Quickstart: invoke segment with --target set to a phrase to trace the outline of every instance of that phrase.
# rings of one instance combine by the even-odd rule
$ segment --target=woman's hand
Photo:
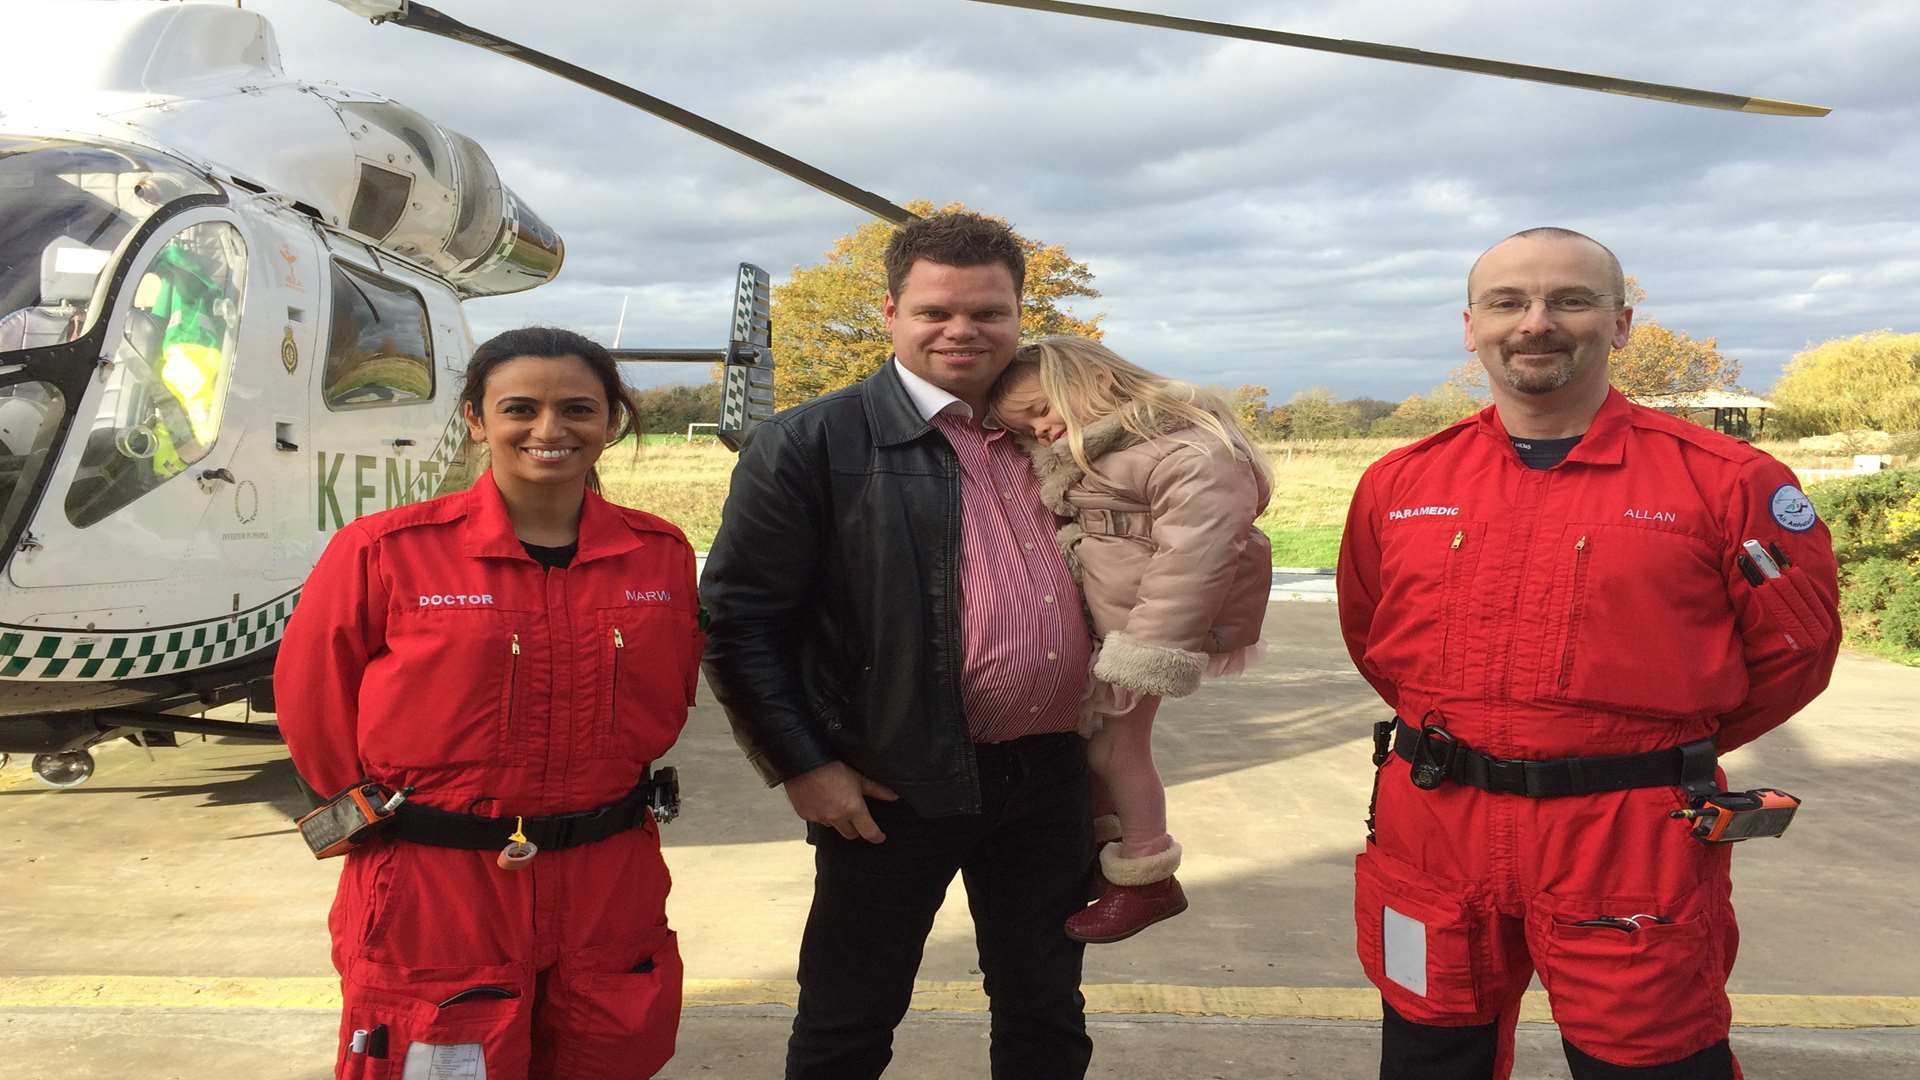
[[[796,815],[806,821],[832,827],[848,840],[859,838],[875,844],[883,842],[885,837],[869,813],[866,800],[872,798],[890,802],[898,799],[897,794],[888,788],[859,774],[844,763],[835,761],[790,778],[782,785]]]

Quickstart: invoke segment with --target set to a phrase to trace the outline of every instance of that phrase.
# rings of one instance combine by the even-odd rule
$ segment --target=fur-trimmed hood
[[[1044,504],[1061,516],[1071,516],[1074,511],[1067,497],[1068,491],[1086,475],[1074,457],[1070,446],[1064,438],[1048,446],[1029,436],[1020,436],[1020,445],[1030,457],[1035,474],[1040,482],[1040,496]],[[1089,462],[1095,462],[1108,453],[1140,445],[1146,440],[1122,426],[1118,415],[1109,415],[1087,426],[1083,434],[1085,455]],[[1208,432],[1196,430],[1185,418],[1170,414],[1159,417],[1151,433],[1156,437],[1194,430],[1196,439],[1214,437]],[[1232,422],[1223,417],[1223,421],[1232,432]]]

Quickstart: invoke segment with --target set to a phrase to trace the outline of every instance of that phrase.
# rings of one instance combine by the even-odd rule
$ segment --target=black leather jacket
[[[727,713],[736,740],[770,786],[836,759],[898,792],[915,811],[930,816],[978,811],[980,802],[975,758],[962,707],[958,568],[961,522],[960,465],[948,441],[918,412],[891,362],[865,381],[782,412],[756,430],[735,468],[719,531],[702,574],[699,595],[711,618],[704,666],[709,685]]]

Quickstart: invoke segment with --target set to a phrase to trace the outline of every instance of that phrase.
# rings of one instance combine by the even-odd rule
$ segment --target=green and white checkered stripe
[[[0,626],[0,679],[23,680],[99,681],[137,678],[188,671],[248,656],[277,641],[300,595],[297,589],[253,609],[216,620],[149,631],[127,633],[112,631],[55,632],[32,627]]]
[[[445,428],[428,460],[446,465],[459,453],[468,435],[464,420],[457,409]],[[442,476],[446,472],[443,467]]]
[[[424,490],[426,470],[416,474],[415,483],[423,486],[421,491],[408,493],[410,498],[420,502],[433,497],[445,490],[452,464],[460,454],[468,435],[464,420],[457,408],[426,460],[440,466],[437,472],[437,489],[430,491]]]

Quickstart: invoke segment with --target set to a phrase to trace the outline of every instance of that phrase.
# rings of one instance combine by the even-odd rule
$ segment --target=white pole
[[[626,316],[629,297],[624,295],[616,330],[611,348],[619,348],[621,337],[623,332],[625,315]]]

